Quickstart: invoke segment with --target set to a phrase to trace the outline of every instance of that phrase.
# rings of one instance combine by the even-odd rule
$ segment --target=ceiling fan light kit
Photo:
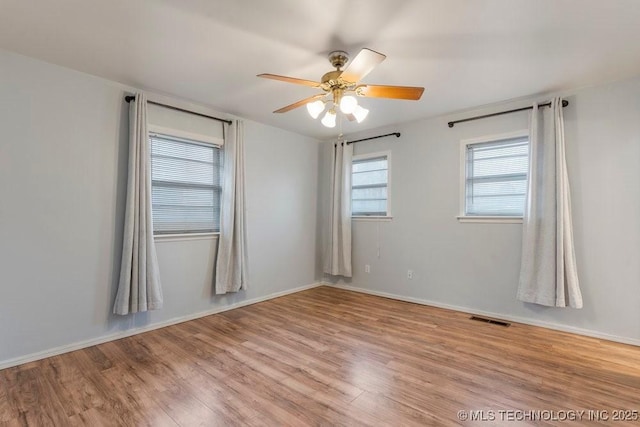
[[[276,110],[274,113],[284,113],[306,104],[309,115],[316,120],[324,110],[327,104],[331,102],[331,106],[320,122],[325,126],[332,128],[336,126],[337,108],[351,121],[356,120],[359,124],[367,117],[369,110],[359,105],[356,97],[383,98],[411,100],[419,100],[424,90],[423,87],[394,86],[359,84],[360,80],[366,76],[372,69],[384,60],[387,56],[366,48],[363,48],[344,71],[342,69],[349,60],[348,54],[343,51],[334,51],[329,54],[329,61],[337,69],[325,73],[319,82],[271,74],[260,74],[259,77],[277,80],[321,89],[324,93],[318,94]],[[322,99],[326,97],[330,99]]]

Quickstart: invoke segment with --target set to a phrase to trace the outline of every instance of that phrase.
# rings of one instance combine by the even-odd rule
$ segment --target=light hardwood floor
[[[523,417],[526,413],[499,413],[503,410],[608,410],[608,424],[624,425],[612,420],[614,409],[640,410],[640,348],[518,324],[507,328],[469,320],[468,314],[411,304],[327,287],[322,287],[16,367],[0,371],[0,425],[151,425],[155,426],[230,425],[520,425],[529,423],[508,422],[503,416]],[[587,425],[588,412],[575,422],[561,421],[562,412],[537,413],[543,418],[556,417],[557,421],[530,422],[537,425]],[[485,410],[474,414],[488,421],[461,421],[457,415],[460,410]]]

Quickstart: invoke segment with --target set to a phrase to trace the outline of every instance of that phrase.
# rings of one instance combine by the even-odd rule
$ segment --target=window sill
[[[523,222],[523,217],[519,216],[458,216],[457,218],[460,223],[502,223],[515,224]]]
[[[178,241],[201,240],[218,240],[220,232],[214,232],[212,233],[196,233],[174,234],[162,234],[154,235],[154,241],[157,242]]]
[[[352,220],[361,221],[390,221],[394,218],[391,216],[352,216]]]

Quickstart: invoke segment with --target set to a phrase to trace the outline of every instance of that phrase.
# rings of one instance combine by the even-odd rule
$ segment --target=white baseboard
[[[413,303],[447,309],[477,315],[505,320],[513,322],[565,332],[632,345],[636,346],[640,346],[640,339],[628,338],[576,327],[533,319],[473,309],[466,307],[452,305],[429,300],[410,297],[362,288],[341,284],[336,284],[324,282],[321,285],[362,293]]]
[[[175,318],[156,323],[146,326],[127,330],[91,339],[69,344],[11,359],[0,361],[0,370],[54,356],[78,350],[103,343],[116,340],[184,322],[250,305],[294,293],[325,285],[321,282],[311,284],[243,301],[233,304],[221,307],[217,307],[204,311]]]

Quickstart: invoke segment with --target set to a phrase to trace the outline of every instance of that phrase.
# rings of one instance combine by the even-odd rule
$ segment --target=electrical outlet
[[[407,279],[413,279],[413,270],[408,270],[407,273]]]
[[[370,273],[371,271],[370,265],[368,264],[366,264],[365,267],[365,273]]]

